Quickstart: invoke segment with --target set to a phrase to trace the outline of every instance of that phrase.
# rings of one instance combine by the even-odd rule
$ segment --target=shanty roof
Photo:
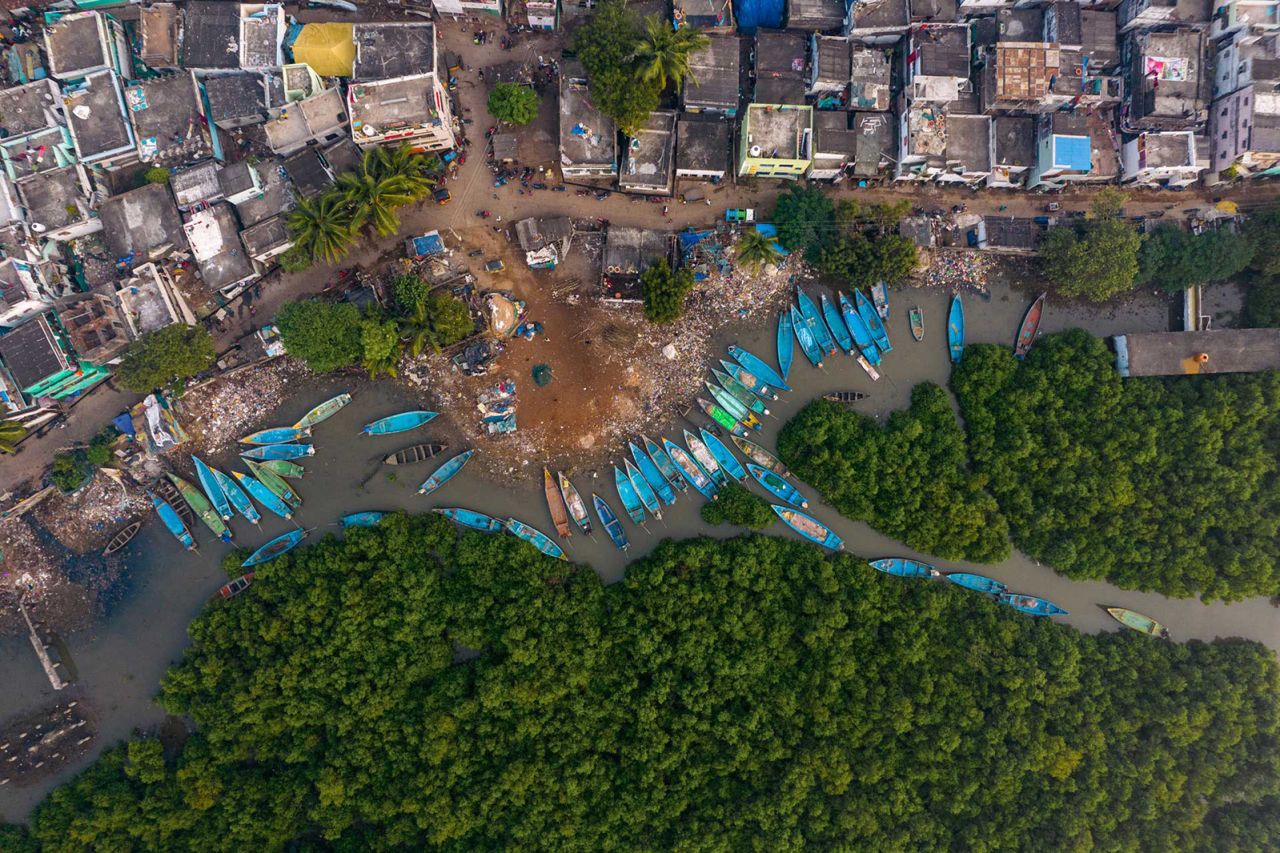
[[[167,247],[171,249],[184,248],[185,244],[180,217],[168,188],[159,184],[149,184],[108,199],[99,206],[99,217],[103,224],[103,237],[112,254],[118,259],[133,255],[145,258]]]
[[[232,2],[190,2],[185,8],[182,42],[182,67],[196,69],[223,69],[238,68],[240,64],[240,4]]]
[[[683,94],[684,109],[703,109],[734,110],[738,108],[740,93],[740,39],[733,35],[710,36],[708,46],[690,56],[690,69],[693,78],[685,82]]]
[[[356,50],[353,76],[356,81],[386,80],[435,72],[435,26],[429,23],[380,23],[376,24],[357,24],[353,27]]]
[[[124,96],[135,132],[140,158],[145,162],[167,165],[198,160],[213,153],[190,75],[180,74],[142,81],[125,89]]]

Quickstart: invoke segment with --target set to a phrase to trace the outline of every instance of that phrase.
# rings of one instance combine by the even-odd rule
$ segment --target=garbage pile
[[[965,290],[985,296],[989,295],[986,284],[991,266],[991,259],[986,253],[971,251],[936,251],[925,275],[926,285],[944,288],[950,291],[958,291]]]
[[[516,383],[511,380],[505,380],[480,393],[477,406],[482,416],[482,426],[491,435],[512,433],[516,431]]]
[[[288,398],[288,389],[310,373],[302,363],[290,358],[279,358],[253,369],[215,380],[190,391],[180,404],[183,423],[193,442],[192,452],[213,455],[235,444],[238,438],[263,425],[280,401]]]

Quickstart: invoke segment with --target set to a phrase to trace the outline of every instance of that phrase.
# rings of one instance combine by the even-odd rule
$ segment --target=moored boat
[[[593,502],[596,513],[606,533],[618,549],[624,552],[629,549],[629,540],[623,527],[617,516],[607,502],[597,494],[593,493]]]
[[[616,490],[624,508],[633,523],[641,526],[645,523],[644,507],[630,480],[623,471],[615,465],[614,469]]]
[[[646,436],[642,436],[646,450],[651,460],[663,475],[674,487],[682,492],[687,492],[688,484],[679,469],[674,464],[661,445]]]
[[[196,517],[190,506],[182,497],[178,490],[168,478],[160,478],[153,483],[152,489],[179,517],[188,528],[195,529]]]
[[[485,532],[496,532],[504,529],[504,524],[501,520],[479,512],[457,507],[450,508],[435,508],[434,511],[454,522],[469,528]]]
[[[925,332],[924,325],[924,316],[922,308],[918,305],[911,309],[909,316],[910,322],[911,333],[914,339],[918,342],[923,341]]]
[[[884,558],[868,562],[874,569],[894,576],[910,578],[936,578],[941,575],[934,567],[928,564],[907,558]]]
[[[866,398],[868,396],[865,392],[855,391],[839,391],[837,392],[831,392],[823,395],[823,399],[828,401],[840,403],[854,403]]]
[[[251,554],[242,564],[242,568],[255,566],[275,559],[297,546],[307,535],[309,531],[302,529],[296,529],[271,540]]]
[[[650,458],[636,446],[634,442],[628,442],[629,451],[639,471],[662,502],[668,505],[675,504],[676,498],[675,489]]]
[[[728,481],[728,475],[721,467],[704,443],[696,436],[686,429],[683,433],[685,445],[699,465],[711,478],[716,485],[725,485]]]
[[[348,514],[343,516],[339,519],[339,523],[344,529],[350,527],[375,527],[388,513],[380,511],[364,511]]]
[[[1042,317],[1047,294],[1041,293],[1028,308],[1024,316],[1015,340],[1014,351],[1015,357],[1020,360],[1024,359],[1034,343]]]
[[[748,388],[755,394],[763,399],[778,400],[778,395],[772,391],[765,382],[739,364],[725,359],[719,359],[720,363],[727,373]]]
[[[662,515],[660,502],[655,491],[634,464],[629,459],[624,459],[624,468],[628,478],[631,482],[633,487],[647,511],[657,519],[661,521]]]
[[[295,511],[302,505],[302,500],[283,478],[274,472],[259,465],[253,460],[245,460],[246,465],[254,476],[268,489],[293,510]]]
[[[576,488],[567,476],[561,472],[557,472],[557,479],[561,495],[570,516],[584,534],[588,535],[592,534],[592,527],[585,502]]]
[[[823,353],[813,334],[811,329],[796,309],[791,307],[792,325],[795,332],[795,336],[806,359],[815,367],[823,368]]]
[[[838,292],[838,299],[843,319],[854,341],[855,345],[869,364],[877,367],[881,361],[881,354],[875,343],[870,331],[852,303],[843,292]]]
[[[740,482],[746,479],[747,472],[734,456],[731,450],[715,436],[706,430],[701,428],[700,435],[703,443],[719,465],[729,476]]]
[[[834,355],[836,351],[835,341],[831,333],[812,299],[797,285],[796,290],[796,298],[800,313],[804,321],[812,333],[814,338],[824,355]]]
[[[200,490],[189,482],[173,473],[169,472],[167,476],[196,515],[215,536],[224,542],[231,542],[233,537],[230,530],[210,502]]]
[[[730,414],[717,404],[704,398],[698,397],[696,401],[699,408],[710,418],[719,425],[733,434],[745,437],[752,434]],[[756,422],[756,429],[760,429],[760,423]]]
[[[571,534],[569,518],[563,498],[548,468],[544,467],[544,496],[548,506],[549,512],[558,535],[563,539],[568,538]]]
[[[889,320],[890,316],[890,310],[887,283],[881,280],[871,286],[870,290],[872,301],[878,316],[885,321]]]
[[[345,406],[351,402],[351,394],[343,393],[321,403],[312,409],[293,425],[296,428],[310,428],[334,415]]]
[[[1113,618],[1121,624],[1135,631],[1164,639],[1169,639],[1169,630],[1159,622],[1145,615],[1129,609],[1121,607],[1103,606],[1104,610]]]
[[[124,528],[111,537],[102,552],[103,557],[108,556],[120,550],[128,544],[142,527],[142,521],[135,521]]]
[[[296,444],[289,444],[262,446],[253,447],[240,453],[242,457],[259,461],[270,460],[291,460],[314,455],[314,446],[310,444]]]
[[[424,495],[432,494],[460,472],[474,454],[476,450],[467,450],[450,458],[437,468],[418,488],[418,493]]]
[[[664,438],[663,445],[672,462],[677,466],[687,480],[708,500],[715,500],[718,496],[718,489],[714,482],[688,453],[668,439]]]
[[[703,381],[714,402],[736,419],[746,426],[756,429],[760,428],[761,421],[752,411],[726,391],[713,383]]]
[[[253,476],[236,471],[231,471],[232,475],[236,480],[248,493],[255,500],[276,515],[287,520],[291,518],[293,513],[289,506]]]
[[[363,435],[386,435],[404,432],[420,427],[437,417],[438,413],[418,410],[399,413],[376,420],[366,425],[362,430]]]
[[[769,411],[761,398],[756,395],[748,388],[729,375],[713,367],[711,372],[721,387],[735,399],[754,413],[768,415]]]
[[[790,472],[776,456],[755,442],[732,435],[732,440],[742,453],[760,466],[784,477],[790,476]]]
[[[872,381],[878,381],[880,378],[880,374],[865,357],[859,354],[856,359],[857,363],[867,374]]]
[[[299,439],[310,436],[310,429],[306,427],[282,427],[262,430],[240,438],[239,442],[243,444],[258,445],[270,445],[294,443],[298,443]]]
[[[839,348],[847,354],[852,356],[854,348],[854,341],[841,317],[840,313],[825,293],[821,293],[820,298],[821,309],[827,325]]]
[[[754,463],[748,463],[748,469],[751,475],[762,488],[779,499],[802,509],[808,509],[809,503],[797,489],[779,475]]]
[[[854,300],[858,315],[863,320],[877,347],[886,354],[892,350],[885,328],[872,303],[862,294],[861,290],[854,289]]]
[[[760,379],[765,385],[778,390],[787,391],[791,390],[790,386],[769,365],[749,351],[736,345],[729,345],[728,350],[729,354],[747,371]],[[740,377],[736,377],[748,386],[752,385]]]
[[[436,444],[424,443],[405,448],[389,455],[384,460],[384,464],[391,465],[408,465],[428,460],[447,449],[448,444]]]
[[[531,544],[545,555],[563,560],[567,560],[565,553],[550,537],[530,525],[513,518],[507,518],[504,524],[507,530],[514,535]]]
[[[197,457],[193,455],[192,459],[200,485],[212,504],[224,521],[231,520],[233,516],[232,508],[212,469]]]
[[[1023,613],[1036,616],[1045,616],[1068,615],[1068,611],[1045,599],[1031,595],[1003,592],[998,595],[997,600],[1001,603],[1011,607]]]
[[[813,542],[829,549],[839,551],[844,549],[844,542],[828,527],[805,513],[781,505],[771,504],[773,511],[789,526],[803,537]]]
[[[960,572],[954,572],[944,575],[945,579],[957,585],[976,592],[994,595],[1007,591],[1007,585],[1002,582],[979,574]]]
[[[248,572],[224,585],[219,589],[218,596],[222,599],[229,599],[238,595],[247,589],[251,585],[256,573],[252,572]]]
[[[276,459],[270,460],[259,460],[259,464],[264,468],[272,471],[282,477],[294,479],[301,479],[305,473],[303,466],[288,460]]]
[[[952,299],[949,311],[948,326],[948,343],[951,362],[957,365],[961,360],[965,344],[965,324],[963,308],[960,295],[956,294]]]
[[[171,534],[188,550],[195,551],[196,547],[194,540],[186,526],[175,510],[166,502],[153,493],[148,493],[154,508]]]
[[[256,525],[261,521],[261,515],[235,479],[217,469],[213,469],[214,475],[227,498],[236,511],[247,520]]]
[[[780,374],[785,379],[789,377],[790,370],[794,360],[794,345],[792,319],[788,310],[782,310],[779,315],[776,340],[777,352]]]

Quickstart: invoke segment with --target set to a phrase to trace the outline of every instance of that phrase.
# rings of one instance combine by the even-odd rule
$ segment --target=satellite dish
[[[32,222],[29,227],[32,231],[38,234],[43,233],[48,229],[43,224]]]
[[[74,116],[82,120],[88,120],[92,112],[90,107],[84,104],[80,104],[71,109]]]
[[[372,137],[377,135],[376,129],[372,126],[366,124],[362,126],[362,132],[365,136]]]
[[[753,145],[750,149],[750,155],[754,158],[759,158],[762,152],[762,148],[758,145]]]

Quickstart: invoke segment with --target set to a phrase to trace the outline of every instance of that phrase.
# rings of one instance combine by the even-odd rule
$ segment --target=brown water
[[[0,788],[0,819],[22,820],[49,789],[83,767],[98,750],[164,719],[152,700],[164,670],[179,658],[187,642],[185,628],[226,579],[218,565],[226,549],[200,530],[201,554],[186,555],[156,521],[130,545],[135,560],[128,595],[94,630],[65,638],[80,677],[75,688],[95,707],[101,731],[93,753],[37,786]],[[497,484],[469,468],[428,500],[415,492],[435,464],[378,470],[377,459],[434,434],[431,427],[408,435],[374,438],[357,435],[365,422],[409,407],[407,394],[387,381],[361,391],[354,403],[314,430],[317,455],[306,462],[308,474],[298,487],[305,502],[297,517],[316,537],[338,533],[337,517],[354,511],[404,509],[418,513],[434,506],[462,506],[500,517],[513,515],[547,532],[554,531],[542,496],[541,479]],[[789,382],[794,390],[772,405],[760,442],[773,448],[777,429],[811,397],[834,390],[864,390],[872,395],[856,406],[865,413],[882,413],[907,406],[912,385],[924,380],[945,384],[949,369],[945,331],[948,297],[938,290],[894,293],[889,333],[896,348],[884,360],[882,381],[872,384],[851,358],[829,358],[825,372],[812,369],[798,352]],[[1280,649],[1280,621],[1265,598],[1227,606],[1120,590],[1103,582],[1074,582],[1017,554],[1002,564],[976,569],[1008,583],[1013,590],[1044,596],[1072,612],[1062,620],[1083,631],[1120,630],[1098,605],[1126,605],[1164,622],[1177,640],[1240,636]],[[575,535],[567,549],[572,560],[590,563],[607,582],[621,578],[627,561],[643,556],[663,538],[737,535],[736,527],[707,528],[697,515],[701,500],[683,497],[644,531],[624,521],[632,546],[625,559],[598,530],[594,540]],[[1070,309],[1050,304],[1042,329],[1051,332],[1082,324],[1098,335],[1168,329],[1169,310],[1166,302],[1144,297],[1115,310]],[[25,640],[8,640],[0,648],[0,718],[49,703],[54,695]],[[965,296],[968,341],[1009,344],[1031,295],[996,286],[991,301]],[[849,552],[871,558],[895,554],[923,558],[862,524],[846,521],[801,483],[815,517],[832,527],[845,541]],[[331,380],[300,387],[295,397],[282,403],[275,423],[292,423],[313,405],[342,389]],[[725,336],[724,344],[737,340],[767,361],[774,362],[774,318],[752,320],[753,329]],[[621,513],[610,470],[576,472],[574,481],[589,502],[594,489]],[[240,543],[253,548],[292,526],[276,518],[257,531],[243,521],[234,524]],[[917,303],[925,310],[926,340],[917,344],[908,333],[907,310]],[[673,423],[664,433],[675,440],[687,423]],[[767,532],[783,536],[795,535],[778,522]],[[929,560],[943,570],[961,569],[961,564]],[[217,457],[211,461],[227,470],[234,459]],[[619,446],[615,459],[620,462],[627,448]],[[376,471],[365,489],[357,485]]]

